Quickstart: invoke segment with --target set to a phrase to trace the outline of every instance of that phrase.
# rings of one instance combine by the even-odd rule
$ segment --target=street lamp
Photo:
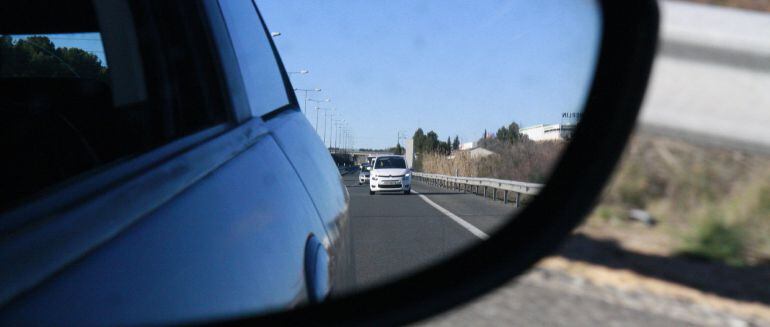
[[[328,127],[327,119],[329,116],[329,112],[332,111],[336,110],[336,108],[332,108],[316,107],[317,112],[316,123],[316,132],[317,130],[317,125],[319,124],[318,119],[319,119],[318,115],[319,110],[325,110],[324,121],[323,138],[323,142],[326,147],[326,135],[327,125]],[[332,112],[333,116],[334,112]]]
[[[338,125],[341,120],[342,119],[332,119],[332,125],[330,128],[331,134],[330,143],[330,147],[336,151],[337,142],[336,141],[338,133]]]
[[[269,34],[273,37],[276,37],[281,35],[281,33],[279,32],[272,32]]]
[[[323,91],[319,88],[310,89],[306,89],[294,88],[294,91],[303,91],[304,93],[304,100],[303,113],[306,113],[306,109],[308,97],[308,92],[319,92]]]
[[[341,119],[333,119],[332,139],[330,140],[330,144],[333,140],[334,143],[332,147],[333,148],[337,150],[338,153],[339,151],[339,145],[340,133],[342,125],[345,121]]]
[[[296,74],[303,74],[301,75],[308,74],[309,72],[309,70],[304,69],[302,70],[296,71],[292,71],[288,72],[289,75]]]
[[[347,152],[347,148],[348,138],[349,132],[347,126],[344,128],[342,144],[343,149],[343,153]]]
[[[318,132],[317,129],[319,122],[319,111],[322,110],[328,110],[332,108],[325,108],[316,106],[315,108],[316,110],[316,121],[315,128],[316,132]],[[324,145],[325,143],[325,134],[326,126],[324,126]],[[325,113],[326,115],[326,112]]]
[[[324,143],[326,146],[326,131],[330,121],[333,121],[333,118],[336,111],[336,108],[332,108],[332,111],[330,116],[328,110],[326,113],[324,123]],[[331,139],[331,135],[330,133],[329,145],[329,149],[331,150],[331,143],[332,145]],[[331,129],[329,127],[330,131],[330,132],[331,133]],[[329,118],[329,121],[326,119]]]
[[[306,101],[309,101],[314,102],[317,107],[319,103],[325,102],[329,102],[332,100],[329,98],[325,98],[327,99],[320,99],[322,100],[314,99],[306,99]],[[307,111],[306,112],[307,114]],[[317,129],[317,126],[316,127]]]
[[[338,127],[337,134],[337,138],[335,141],[336,146],[339,151],[341,144],[342,146],[342,136],[341,134],[343,131],[345,123],[345,120],[343,119],[337,127]]]

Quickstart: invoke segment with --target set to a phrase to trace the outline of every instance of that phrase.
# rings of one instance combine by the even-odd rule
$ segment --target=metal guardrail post
[[[503,198],[504,204],[507,204],[508,198],[508,192],[506,189],[504,192],[504,200]]]
[[[492,196],[493,201],[496,201],[496,194],[497,190],[496,188],[492,188],[493,195]]]
[[[483,195],[485,199],[487,196],[487,186],[484,186],[484,191]]]
[[[521,193],[517,192],[516,194],[516,198],[515,207],[518,208],[519,208],[520,204],[520,197]]]

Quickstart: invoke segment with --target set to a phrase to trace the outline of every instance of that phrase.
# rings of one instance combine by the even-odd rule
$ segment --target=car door
[[[6,18],[8,38],[14,47],[25,34],[45,34],[56,50],[61,33],[96,33],[106,55],[109,95],[102,98],[105,110],[118,111],[107,125],[100,114],[83,113],[81,124],[56,110],[51,115],[72,121],[73,128],[61,127],[72,140],[64,143],[85,158],[70,165],[69,173],[41,180],[39,186],[4,204],[0,218],[1,248],[0,320],[4,324],[136,324],[184,322],[294,306],[323,298],[334,285],[329,282],[345,256],[340,249],[347,201],[336,170],[331,170],[307,121],[297,118],[297,103],[252,1],[192,2],[111,1],[92,4],[88,0],[62,4],[61,16],[43,16],[27,22]],[[22,175],[60,166],[68,156],[57,155],[54,162],[16,171]],[[50,3],[36,1],[15,7],[16,13],[31,12]],[[35,80],[17,80],[3,77],[3,83],[35,88]],[[305,166],[298,166],[297,149],[313,152]],[[123,129],[105,130],[104,126],[133,126],[123,135],[104,138],[110,131],[120,134]],[[298,168],[321,179],[325,184],[299,178]],[[322,208],[312,192],[323,193],[331,205]],[[44,141],[59,137],[54,131],[36,136]],[[104,161],[90,159],[87,152],[95,152]],[[23,117],[34,124],[37,116]],[[249,48],[238,46],[248,40]],[[85,91],[78,103],[89,96]]]

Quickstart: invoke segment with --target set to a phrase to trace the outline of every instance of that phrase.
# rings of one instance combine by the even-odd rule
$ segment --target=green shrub
[[[619,197],[620,203],[630,208],[645,208],[647,201],[646,190],[647,192],[647,176],[638,163],[631,162],[622,172],[618,181],[615,186],[614,192],[615,191]]]
[[[693,234],[685,238],[685,246],[681,249],[680,253],[684,255],[715,261],[720,261],[732,265],[740,266],[745,264],[744,260],[745,242],[745,234],[741,227],[737,225],[731,225],[712,215],[712,216],[702,220],[694,227]]]

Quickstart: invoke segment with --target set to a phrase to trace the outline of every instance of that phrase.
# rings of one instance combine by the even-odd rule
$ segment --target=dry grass
[[[645,209],[661,222],[656,229],[673,239],[676,248],[671,251],[737,265],[754,264],[770,260],[770,157],[749,154],[738,151],[703,147],[665,138],[642,135],[637,135],[632,140],[630,146],[613,178],[606,188],[601,202],[592,215],[592,220],[606,223],[623,217],[629,208]]]
[[[541,183],[545,182],[553,165],[557,161],[565,143],[556,141],[546,142],[521,141],[513,143],[502,142],[497,140],[486,140],[481,143],[481,146],[497,154],[481,158],[471,158],[467,152],[457,151],[452,157],[434,153],[422,155],[418,165],[419,169],[424,172],[474,177],[487,177],[528,182]]]

